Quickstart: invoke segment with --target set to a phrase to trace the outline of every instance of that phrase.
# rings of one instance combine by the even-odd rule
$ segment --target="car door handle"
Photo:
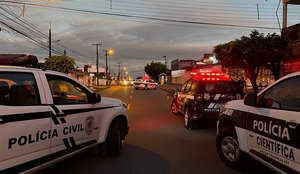
[[[286,123],[288,126],[289,127],[292,129],[294,129],[298,126],[298,122],[297,124],[295,120],[289,120],[291,121],[287,121]]]
[[[60,111],[62,112],[60,112],[57,114],[59,117],[66,116],[64,112]]]

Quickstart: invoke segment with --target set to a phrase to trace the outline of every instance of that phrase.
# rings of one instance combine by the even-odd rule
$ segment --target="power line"
[[[77,9],[73,8],[61,7],[46,5],[39,4],[33,3],[24,3],[27,5],[42,7],[47,8],[59,9],[63,10],[79,12],[85,13],[96,14],[106,15],[113,16],[131,18],[136,18],[152,20],[168,22],[181,23],[187,24],[204,25],[218,26],[233,27],[244,28],[263,29],[276,29],[278,28],[270,27],[263,27],[246,25],[226,24],[221,23],[205,22],[190,21],[186,20],[169,19],[154,17],[149,16],[133,15],[119,13],[115,13],[103,12],[89,10]],[[19,2],[7,1],[4,2],[20,4]]]
[[[44,38],[42,39],[47,39],[48,36],[45,34],[39,31],[37,26],[35,25],[22,20],[19,18],[14,19],[16,20],[11,20],[9,21],[13,22],[27,30],[32,34],[37,34],[38,36]],[[59,43],[54,43],[61,46],[62,47],[67,49],[72,52],[81,56],[85,57],[87,57],[76,51],[71,48]],[[2,7],[0,7],[1,9],[12,16],[16,16],[15,15],[12,11],[8,11],[8,10]],[[56,50],[55,50],[52,48],[50,49],[57,53],[61,55],[63,54]],[[7,18],[10,19],[8,16],[1,13],[0,14],[1,14]],[[41,42],[39,40],[39,44],[41,45]],[[29,36],[28,32],[26,36]],[[15,21],[17,20],[21,22],[19,22]],[[45,46],[43,43],[42,45]],[[23,32],[22,32],[23,34],[25,33]],[[36,39],[35,42],[37,41]],[[19,34],[21,34],[20,32]]]

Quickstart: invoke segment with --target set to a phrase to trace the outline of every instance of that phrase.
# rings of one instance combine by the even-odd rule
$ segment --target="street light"
[[[110,56],[114,54],[114,51],[111,49],[107,49],[109,50],[103,50],[105,53],[106,63],[105,74],[106,80],[106,84],[107,86],[108,75],[107,70],[108,72],[107,58],[109,54]]]

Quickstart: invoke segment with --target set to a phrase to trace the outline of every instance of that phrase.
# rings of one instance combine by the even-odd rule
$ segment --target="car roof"
[[[0,65],[0,68],[2,68],[14,70],[14,69],[16,70],[20,70],[35,71],[41,71],[41,69],[37,68],[28,67],[18,66],[4,65]]]
[[[57,71],[49,70],[42,69],[40,68],[28,67],[18,66],[4,65],[0,65],[0,69],[4,69],[12,71],[18,71],[22,70],[20,71],[31,72],[35,72],[40,71],[47,72],[52,74],[63,75],[61,76],[66,76],[68,75]]]

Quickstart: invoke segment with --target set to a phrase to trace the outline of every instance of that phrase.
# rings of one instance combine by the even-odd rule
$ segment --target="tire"
[[[174,115],[178,115],[181,113],[179,113],[177,105],[175,101],[172,101],[171,106],[171,110]]]
[[[122,152],[123,148],[123,142],[121,137],[120,126],[120,122],[118,120],[114,120],[110,126],[107,137],[107,155],[114,157],[115,157],[119,156]]]
[[[139,90],[139,88],[137,87],[134,88],[137,90]]]
[[[146,85],[145,84],[144,90],[148,90],[148,86]]]
[[[193,128],[190,117],[190,113],[188,108],[186,108],[184,114],[184,120],[185,128],[189,130]]]
[[[246,156],[240,149],[237,138],[236,133],[233,127],[229,127],[222,129],[217,137],[216,143],[218,154],[220,158],[227,166],[237,169],[241,170],[245,165],[246,163]]]

